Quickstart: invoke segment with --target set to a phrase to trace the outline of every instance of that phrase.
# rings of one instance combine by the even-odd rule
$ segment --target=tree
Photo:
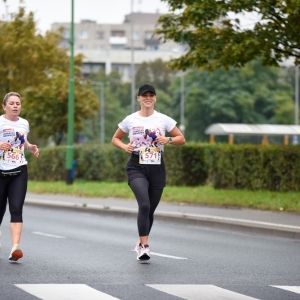
[[[186,126],[185,135],[188,141],[200,141],[207,140],[207,136],[204,133],[205,128],[213,123],[244,123],[253,124],[257,123],[270,124],[293,124],[293,92],[292,88],[286,81],[280,69],[273,67],[263,67],[259,61],[254,61],[240,69],[234,68],[230,68],[228,72],[220,69],[212,73],[195,69],[192,70],[185,75],[186,121]],[[173,98],[176,99],[177,114],[174,118],[179,118],[180,86],[179,78],[170,86],[173,93]]]
[[[300,59],[300,0],[279,1],[271,0],[249,0],[245,1],[235,0],[200,0],[196,1],[186,0],[162,0],[168,3],[172,13],[161,16],[159,20],[156,32],[164,40],[172,40],[179,43],[186,44],[188,49],[185,55],[171,61],[171,67],[179,69],[186,69],[190,67],[197,67],[211,71],[222,67],[228,70],[230,66],[241,67],[254,59],[261,58],[263,64],[277,66],[281,62],[290,57],[295,58],[295,64],[299,65]],[[241,20],[244,13],[257,15],[258,19],[252,28],[244,27]]]
[[[121,76],[116,70],[107,75],[102,71],[95,74],[90,74],[89,80],[90,84],[90,88],[97,96],[99,103],[101,100],[101,89],[103,88],[98,85],[93,85],[93,82],[103,83],[104,88],[103,92],[105,100],[104,118],[105,124],[105,143],[110,143],[114,133],[117,128],[117,124],[131,112],[130,88],[130,84],[121,82]],[[98,110],[95,117],[85,121],[83,130],[79,133],[81,137],[83,137],[85,141],[91,143],[100,141],[100,133],[101,129],[100,120],[100,110]]]
[[[1,45],[0,50],[0,91],[3,96],[6,92],[14,91],[19,92],[22,97],[22,115],[30,121],[31,131],[36,132],[35,136],[46,139],[52,136],[57,144],[61,143],[63,136],[67,131],[69,64],[70,60],[66,50],[58,47],[62,36],[60,32],[47,32],[44,36],[37,33],[36,25],[33,13],[26,14],[24,8],[20,7],[18,13],[12,16],[11,22],[0,22],[0,41]],[[82,64],[82,55],[75,56],[75,74],[76,78],[75,91],[75,129],[80,129],[82,126],[82,121],[86,118],[92,117],[98,109],[98,103],[96,95],[89,90],[86,84],[80,82],[82,76],[80,68]]]
[[[160,59],[156,59],[156,60],[149,62],[144,62],[140,64],[136,73],[136,83],[137,87],[138,87],[146,83],[150,83],[157,89],[167,92],[169,86],[172,80],[175,75],[174,71],[172,71],[168,65]]]
[[[30,121],[31,127],[34,127],[35,134],[40,138],[48,139],[50,136],[58,146],[62,142],[64,135],[67,131],[68,113],[68,90],[69,78],[68,73],[58,70],[49,70],[51,75],[48,80],[47,84],[40,84],[36,86],[26,88],[23,93],[24,95],[24,116]],[[77,132],[83,129],[83,121],[94,117],[99,109],[99,104],[94,92],[92,90],[88,89],[81,83],[80,78],[75,78],[75,101],[74,128]]]

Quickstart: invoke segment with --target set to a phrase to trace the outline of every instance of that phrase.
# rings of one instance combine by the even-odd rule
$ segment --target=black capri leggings
[[[132,154],[131,158],[127,164],[126,168],[128,179],[128,183],[134,194],[137,200],[139,208],[138,211],[137,224],[138,228],[139,236],[148,236],[151,230],[153,224],[154,218],[154,213],[159,203],[165,186],[166,176],[165,168],[163,159],[161,165],[140,165],[138,161],[138,155]]]
[[[11,216],[11,223],[23,222],[22,216],[23,208],[24,203],[27,190],[27,184],[28,178],[27,169],[27,165],[22,166],[22,171],[19,176],[5,177],[0,177],[0,224],[1,226],[6,209],[7,203],[7,199],[9,204],[9,209]]]

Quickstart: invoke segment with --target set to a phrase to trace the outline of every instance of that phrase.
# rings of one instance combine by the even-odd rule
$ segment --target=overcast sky
[[[76,23],[83,19],[88,19],[97,21],[97,23],[122,23],[125,15],[131,13],[131,0],[74,0],[75,5],[74,6],[75,11],[74,16]],[[23,6],[25,6],[28,13],[30,11],[34,12],[38,27],[43,32],[50,29],[53,22],[71,22],[71,0],[23,0]],[[133,0],[133,12],[145,12],[154,13],[158,10],[160,13],[164,13],[168,12],[168,8],[167,3],[159,0]],[[1,19],[5,19],[6,11],[12,13],[17,11],[20,4],[20,0],[0,0],[0,15]]]

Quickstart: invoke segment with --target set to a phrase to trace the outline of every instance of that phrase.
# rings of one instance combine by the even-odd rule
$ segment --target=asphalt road
[[[29,206],[24,208],[24,227],[21,245],[25,256],[16,264],[9,263],[7,258],[10,250],[9,217],[7,212],[2,225],[2,252],[0,258],[0,300],[36,299],[59,300],[96,299],[105,300],[120,299],[125,300],[146,299],[160,299],[164,300],[187,299],[217,300],[221,299],[244,300],[258,299],[265,300],[291,300],[300,299],[300,243],[294,240],[257,236],[160,221],[155,222],[150,238],[151,260],[147,263],[137,262],[133,249],[137,240],[136,219],[128,217],[107,216],[71,210],[62,210]]]

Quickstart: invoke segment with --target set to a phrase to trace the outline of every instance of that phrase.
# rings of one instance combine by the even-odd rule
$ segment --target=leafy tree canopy
[[[266,124],[293,124],[293,94],[292,87],[281,77],[284,76],[278,68],[272,67],[263,67],[259,61],[254,61],[240,69],[234,68],[230,68],[228,72],[219,69],[212,73],[206,71],[192,70],[185,75],[186,121],[186,128],[185,135],[188,141],[200,141],[207,140],[207,136],[204,133],[205,128],[214,123],[244,123],[253,124],[257,123]],[[177,120],[179,116],[180,88],[179,79],[173,82],[171,89],[173,92],[173,98],[176,99],[177,107]]]
[[[53,136],[57,145],[61,142],[64,134],[67,130],[68,98],[69,68],[69,57],[66,50],[58,47],[60,41],[62,38],[61,32],[47,32],[44,36],[37,33],[36,24],[33,13],[26,14],[24,8],[20,7],[18,13],[12,16],[12,20],[8,22],[0,22],[0,76],[1,80],[0,85],[0,93],[3,95],[10,91],[14,91],[20,93],[22,97],[22,116],[28,119],[30,123],[31,129],[35,137],[46,139]],[[75,74],[76,78],[75,89],[75,129],[80,129],[84,119],[94,116],[99,107],[98,101],[96,95],[87,88],[87,84],[81,81],[82,76],[80,68],[82,64],[82,55],[75,56]]]
[[[146,83],[150,83],[157,89],[159,89],[166,92],[175,74],[170,68],[167,64],[160,59],[156,59],[156,60],[148,62],[144,62],[140,64],[136,73],[136,86],[138,87]]]
[[[156,32],[163,40],[170,40],[187,45],[188,51],[181,57],[171,61],[171,67],[179,69],[186,69],[190,67],[198,67],[211,71],[222,67],[227,69],[231,66],[240,67],[257,58],[261,58],[263,64],[277,66],[281,62],[290,57],[295,58],[295,64],[299,65],[300,59],[300,0],[279,1],[275,0],[249,0],[245,1],[237,0],[162,0],[168,3],[172,13],[160,17]],[[243,26],[241,19],[245,13],[254,15],[258,18],[251,28]]]
[[[95,74],[90,74],[89,80],[90,84],[90,88],[97,95],[99,102],[103,101],[104,105],[104,124],[105,122],[104,139],[105,143],[110,143],[113,135],[117,128],[117,124],[130,113],[131,109],[130,88],[130,84],[126,83],[122,83],[120,74],[116,71],[114,71],[107,75],[102,71]],[[95,117],[85,121],[83,130],[78,134],[84,138],[84,142],[92,143],[100,141],[101,123],[101,112],[99,109]],[[104,99],[100,99],[103,94]]]

